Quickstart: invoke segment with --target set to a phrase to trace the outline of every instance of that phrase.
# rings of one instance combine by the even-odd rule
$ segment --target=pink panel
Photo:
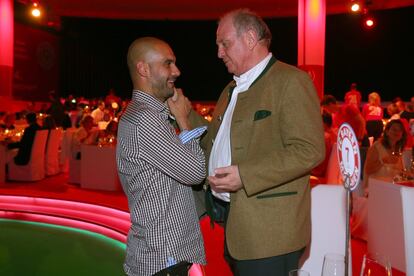
[[[67,226],[83,229],[102,234],[120,241],[125,242],[130,225],[130,217],[128,212],[102,206],[72,201],[22,196],[8,196],[0,195],[0,209],[5,210],[0,212],[0,217],[42,222]]]
[[[13,67],[13,37],[14,27],[13,23],[14,18],[13,1],[11,0],[0,0],[0,48],[1,46],[0,55],[0,65],[3,65]]]
[[[324,95],[324,71],[325,33],[326,11],[326,0],[299,0],[298,7],[298,66],[308,72],[314,83],[320,98]]]

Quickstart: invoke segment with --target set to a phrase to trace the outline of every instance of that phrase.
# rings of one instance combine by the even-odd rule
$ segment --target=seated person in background
[[[99,133],[99,144],[102,145],[108,144],[109,145],[116,145],[116,140],[118,127],[118,123],[115,121],[110,121],[104,130],[101,130]]]
[[[325,160],[312,170],[311,174],[314,176],[321,177],[325,177],[326,173],[327,165],[328,167],[329,159],[331,154],[332,148],[337,139],[337,135],[332,128],[332,115],[326,112],[322,112],[322,117],[324,129],[325,151]]]
[[[394,103],[390,103],[386,108],[388,117],[389,118],[391,119],[389,120],[400,119],[399,110],[398,106]]]
[[[49,130],[57,128],[56,123],[54,119],[51,115],[49,115],[47,116],[43,119],[42,125],[42,129],[49,129]]]
[[[91,112],[91,116],[93,117],[95,124],[96,124],[101,121],[104,121],[105,117],[105,102],[101,100],[100,100],[96,109],[95,109]]]
[[[402,172],[403,166],[402,153],[406,140],[407,135],[403,124],[400,119],[388,121],[384,131],[382,137],[376,141],[374,143],[368,150],[367,156],[365,161],[363,182],[352,195],[353,207],[353,212],[351,222],[351,229],[352,237],[367,240],[368,226],[368,213],[367,198],[369,190],[368,184],[368,180],[370,176],[379,177],[385,177],[391,179],[396,175]]]
[[[366,122],[366,128],[368,137],[374,137],[374,141],[378,139],[382,134],[384,125],[382,121],[383,117],[383,110],[381,106],[381,99],[378,93],[373,92],[368,95],[368,103],[363,106],[362,114]]]
[[[72,153],[75,159],[81,160],[80,159],[81,144],[89,144],[87,145],[96,144],[97,142],[99,131],[96,129],[94,129],[94,120],[92,116],[88,115],[87,115],[81,120],[80,125],[81,125],[76,131],[73,135],[72,142]]]
[[[105,130],[106,131],[104,131],[107,136],[112,136],[116,137],[117,135],[118,127],[118,123],[115,121],[110,121],[107,126]]]
[[[65,110],[63,105],[60,101],[60,99],[57,94],[54,90],[53,90],[49,92],[49,94],[50,106],[46,112],[47,114],[51,115],[54,119],[57,126],[59,127],[63,126],[63,122],[65,119],[66,113],[65,115]]]
[[[331,95],[326,94],[321,101],[321,113],[326,112],[332,115],[332,130],[336,133],[341,125],[346,122],[352,127],[358,139],[360,146],[369,146],[369,142],[365,127],[366,122],[361,113],[355,104],[347,104],[339,105],[335,97]]]
[[[331,95],[327,94],[325,94],[322,99],[320,103],[321,109],[321,114],[327,113],[327,114],[331,115],[332,121],[332,129],[335,131],[333,132],[337,132],[338,128],[334,123],[336,121],[336,117],[340,109],[340,106],[339,106],[335,97]]]
[[[398,106],[400,118],[405,119],[406,119],[408,123],[411,119],[414,119],[414,112],[413,112],[411,104],[406,106],[403,100],[399,99],[396,103],[397,108]]]
[[[40,130],[41,128],[37,123],[36,113],[28,113],[26,116],[26,120],[29,126],[25,128],[23,135],[20,142],[12,143],[8,145],[8,149],[18,148],[17,154],[14,158],[15,164],[20,165],[26,165],[30,161],[31,151],[35,136],[37,130]]]
[[[367,192],[368,186],[368,178],[372,176],[392,178],[403,170],[402,154],[407,138],[407,133],[403,124],[402,121],[397,119],[389,121],[384,129],[383,136],[378,140],[369,148],[365,162],[364,169],[363,187],[366,193]]]
[[[364,118],[358,108],[353,104],[348,104],[344,103],[340,108],[333,120],[333,126],[339,128],[343,123],[347,123],[351,126],[354,131],[357,138],[360,146],[369,146],[369,142],[366,130],[366,123]]]
[[[14,122],[15,124],[16,117],[14,113],[8,113],[4,115],[3,123],[0,124],[0,130],[4,130],[6,129],[10,130],[15,129]]]

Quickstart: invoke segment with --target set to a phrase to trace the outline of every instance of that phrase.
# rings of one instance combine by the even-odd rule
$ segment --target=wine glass
[[[370,254],[372,253],[366,253],[363,257],[362,265],[361,267],[360,276],[368,276],[372,275],[379,276],[391,276],[392,274],[391,266],[390,262],[386,256],[376,253]]]
[[[344,276],[345,274],[345,256],[341,254],[329,253],[324,256],[324,258],[322,270],[322,276]]]
[[[310,276],[310,273],[307,271],[300,269],[297,269],[289,271],[289,276]]]

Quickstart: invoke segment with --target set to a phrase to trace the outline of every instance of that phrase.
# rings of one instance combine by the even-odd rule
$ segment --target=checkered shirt
[[[131,227],[128,234],[126,258],[124,265],[125,272],[129,275],[151,275],[167,267],[167,260],[172,257],[176,262],[184,261],[194,263],[205,264],[204,245],[195,206],[191,185],[200,183],[206,177],[205,158],[197,140],[193,139],[184,144],[180,140],[172,126],[168,121],[169,111],[168,107],[152,96],[134,89],[132,99],[120,121],[118,131],[117,151],[116,155],[119,175],[124,191],[127,196],[131,218]]]

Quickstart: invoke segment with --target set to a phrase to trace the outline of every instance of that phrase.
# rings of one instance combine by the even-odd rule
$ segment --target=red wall
[[[49,91],[54,90],[58,93],[59,61],[59,37],[51,33],[25,25],[21,24],[15,22],[14,61],[13,84],[13,98],[19,100],[28,100],[32,101],[39,100],[46,100]]]

